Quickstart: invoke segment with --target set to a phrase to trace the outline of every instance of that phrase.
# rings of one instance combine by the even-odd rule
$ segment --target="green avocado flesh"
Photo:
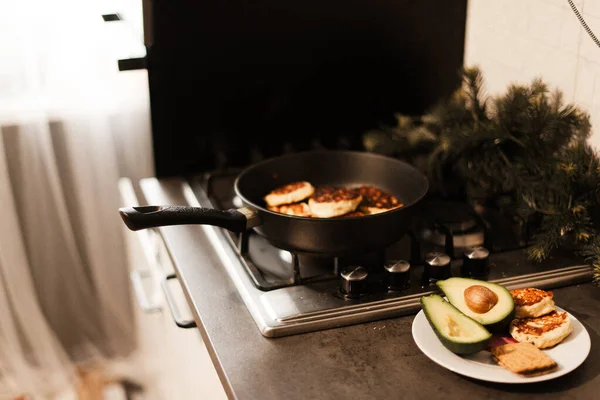
[[[450,303],[467,316],[475,320],[494,332],[507,326],[514,316],[514,302],[510,293],[507,289],[500,285],[479,280],[455,277],[437,282],[438,287],[441,289]],[[466,289],[474,285],[481,285],[493,291],[498,296],[498,301],[488,312],[480,314],[473,311],[466,305],[464,293]]]
[[[484,349],[487,345],[491,335],[483,326],[474,320],[466,316],[440,296],[435,295],[423,296],[420,300],[426,317],[438,337],[444,346],[454,353],[459,354],[470,354],[478,352]]]

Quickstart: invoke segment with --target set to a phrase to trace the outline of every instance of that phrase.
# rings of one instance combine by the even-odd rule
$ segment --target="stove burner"
[[[486,228],[484,223],[474,209],[467,204],[452,202],[448,202],[432,201],[426,205],[426,209],[424,221],[424,227],[422,227],[420,238],[424,241],[444,250],[445,253],[458,258],[466,248],[484,246],[486,241]]]
[[[464,249],[472,247],[484,246],[484,234],[483,230],[477,230],[473,232],[453,234],[453,248]],[[444,247],[446,246],[446,234],[436,229],[433,230],[427,229],[422,230],[422,238],[427,241],[437,246]]]
[[[452,202],[446,202],[432,201],[427,206],[427,213],[429,217],[434,223],[445,226],[449,230],[454,233],[468,231],[474,228],[478,225],[478,220],[474,209],[467,204]]]

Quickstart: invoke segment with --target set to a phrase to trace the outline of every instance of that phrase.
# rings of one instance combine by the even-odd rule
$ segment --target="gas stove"
[[[510,289],[531,286],[547,289],[591,281],[591,268],[571,254],[559,254],[540,264],[529,262],[523,252],[527,234],[490,210],[476,210],[467,204],[436,200],[425,203],[409,234],[390,247],[366,254],[338,257],[291,253],[273,246],[266,239],[251,231],[244,234],[235,234],[221,228],[202,226],[244,301],[262,334],[267,337],[277,337],[337,327],[392,317],[413,314],[420,310],[419,297],[437,291],[434,281],[450,276],[471,276],[502,284]],[[225,170],[187,179],[185,195],[189,205],[223,209],[242,206],[240,199],[236,197],[233,187],[238,170]]]

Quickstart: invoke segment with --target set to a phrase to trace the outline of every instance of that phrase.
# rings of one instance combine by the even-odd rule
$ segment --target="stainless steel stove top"
[[[238,249],[239,237],[223,229],[210,226],[202,227],[236,287],[262,334],[267,337],[278,337],[366,322],[374,320],[413,314],[420,310],[419,297],[435,291],[435,285],[426,280],[422,263],[415,255],[415,238],[408,236],[381,254],[366,255],[360,259],[345,260],[292,254],[274,247],[263,238],[256,234],[248,235],[248,252],[243,254]],[[526,260],[522,250],[518,249],[491,253],[489,261],[490,269],[489,280],[513,288],[532,286],[547,289],[590,281],[592,276],[590,267],[571,257],[558,256],[541,264],[534,264]],[[196,206],[224,208],[235,207],[235,198],[233,194],[232,179],[226,174],[224,179],[196,177],[183,184],[183,192],[189,205]],[[357,298],[350,299],[340,291],[340,270],[351,261],[352,265],[358,262],[369,267],[368,289]],[[460,252],[459,241],[468,238],[481,240],[477,228],[469,224],[457,224],[457,230],[450,241],[456,248],[448,249],[448,236],[436,236],[436,240],[424,241],[421,237],[416,240],[420,254],[432,250],[449,250],[456,255]],[[410,271],[410,285],[403,290],[391,291],[387,289],[383,260],[409,259],[413,261]],[[152,193],[156,179],[142,180],[141,186],[144,192]],[[451,264],[452,276],[460,276],[461,260],[455,258]],[[430,234],[437,228],[433,224]]]

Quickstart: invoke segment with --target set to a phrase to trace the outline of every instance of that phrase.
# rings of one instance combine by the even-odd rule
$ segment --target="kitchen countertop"
[[[214,251],[206,251],[210,245],[202,227],[190,225],[160,228],[199,328],[226,391],[231,398],[248,399],[335,399],[344,398],[363,399],[372,398],[433,399],[442,398],[446,400],[468,398],[505,399],[529,399],[533,394],[544,395],[544,399],[600,399],[600,289],[591,283],[554,290],[558,305],[575,315],[584,325],[590,334],[592,345],[591,353],[583,365],[571,373],[552,381],[520,385],[508,385],[483,382],[463,377],[441,367],[430,360],[418,349],[412,338],[411,327],[414,316],[391,319],[311,333],[268,340],[261,335],[246,307]],[[162,179],[147,186],[151,192],[151,201],[159,201],[163,204],[185,204],[180,179]]]

